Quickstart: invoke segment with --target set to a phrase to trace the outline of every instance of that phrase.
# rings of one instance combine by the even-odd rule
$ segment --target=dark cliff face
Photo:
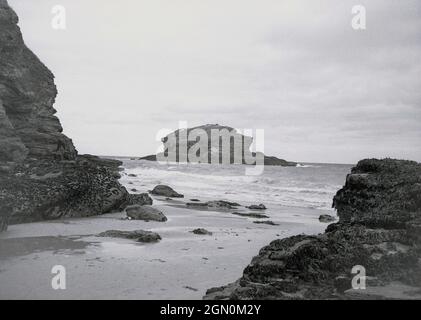
[[[15,13],[8,5],[6,0],[0,0],[0,231],[5,231],[9,223],[17,223],[66,217],[78,217],[95,215],[117,210],[131,199],[125,188],[118,182],[118,168],[122,163],[114,160],[107,160],[91,156],[79,156],[70,139],[62,134],[62,128],[53,106],[57,92],[52,73],[24,44],[20,30],[17,25],[18,19]]]
[[[208,290],[205,299],[383,299],[388,298],[421,299],[421,164],[409,161],[368,159],[360,161],[348,176],[345,185],[335,196],[334,205],[337,209],[340,222],[329,225],[325,233],[317,236],[300,235],[274,241],[262,249],[245,270],[242,278],[227,286]],[[351,272],[354,266],[363,266],[367,272],[366,289],[353,289],[351,284],[354,276]]]
[[[0,161],[23,161],[26,157],[44,158],[75,159],[76,151],[70,139],[62,134],[62,127],[58,119],[55,115],[56,111],[53,106],[57,93],[53,75],[47,67],[24,44],[18,24],[18,18],[14,11],[9,7],[6,0],[0,0]]]

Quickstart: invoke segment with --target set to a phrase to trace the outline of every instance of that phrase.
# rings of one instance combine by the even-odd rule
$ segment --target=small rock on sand
[[[192,231],[191,232],[198,235],[212,235],[212,232],[209,231],[203,228],[198,228],[196,229],[195,229]]]
[[[98,237],[103,237],[120,238],[136,240],[138,242],[147,242],[145,243],[156,242],[162,239],[161,238],[159,234],[149,231],[140,230],[128,231],[113,230],[109,230],[98,234]]]
[[[149,220],[162,222],[167,221],[167,219],[165,215],[159,210],[149,205],[132,205],[127,207],[126,207],[125,211],[127,216],[133,219],[138,220],[142,220],[149,221]]]
[[[207,203],[193,202],[189,202],[185,204],[187,205],[186,206],[204,207],[208,207]]]
[[[197,202],[201,200],[193,199],[190,200],[194,202],[190,202],[186,203],[186,206],[196,206],[214,208],[230,209],[234,209],[239,206],[240,206],[240,204],[233,202],[222,200],[213,201],[209,201],[205,203]]]
[[[252,205],[247,207],[248,209],[255,210],[265,210],[267,209],[265,205],[264,204],[260,204],[258,205]]]
[[[270,218],[267,216],[262,214],[256,213],[247,213],[233,212],[232,214],[245,217],[260,218]]]
[[[335,217],[325,214],[324,215],[320,215],[319,217],[319,221],[325,223],[331,222],[335,221]]]

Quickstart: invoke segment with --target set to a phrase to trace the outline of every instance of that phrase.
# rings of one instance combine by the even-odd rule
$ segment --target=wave
[[[161,165],[154,162],[124,161],[125,171],[121,180],[124,185],[129,184],[129,188],[135,188],[143,192],[150,190],[157,184],[167,184],[185,195],[187,199],[192,198],[227,200],[247,204],[256,203],[264,203],[274,207],[279,206],[309,208],[314,209],[327,209],[331,210],[332,198],[340,188],[346,173],[349,169],[345,167],[305,165],[314,169],[310,170],[283,170],[283,168],[270,168],[266,170],[259,176],[245,176],[242,166],[205,165],[207,166],[185,164],[181,165]],[[127,175],[130,174],[136,174],[136,178]]]

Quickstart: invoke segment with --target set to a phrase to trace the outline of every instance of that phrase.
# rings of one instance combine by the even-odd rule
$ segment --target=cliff
[[[84,216],[104,213],[120,207],[128,198],[127,191],[117,182],[119,162],[87,156],[79,156],[71,140],[62,133],[62,126],[55,115],[56,111],[53,107],[57,93],[53,73],[25,46],[18,24],[18,17],[5,0],[0,0],[0,231],[5,230],[9,221],[15,223],[71,216]]]
[[[65,159],[75,159],[76,151],[71,140],[62,134],[62,128],[58,119],[55,115],[56,111],[53,106],[57,92],[54,82],[54,76],[24,44],[21,33],[17,25],[18,19],[14,11],[10,8],[5,0],[0,0],[0,130],[0,161],[21,161],[28,157],[43,157]]]
[[[256,158],[256,153],[249,151],[253,142],[253,138],[240,133],[235,129],[231,127],[215,124],[209,124],[191,128],[177,130],[162,139],[164,146],[164,154],[150,155],[140,158],[140,160],[144,160],[155,161],[163,155],[168,156],[169,152],[175,152],[174,159],[177,162],[183,162],[179,159],[186,159],[190,162],[188,155],[191,149],[200,141],[205,141],[207,147],[204,154],[201,158],[202,162],[207,163],[211,163],[213,158],[217,159],[216,162],[220,164],[222,163],[235,163],[235,154],[239,155],[239,162],[246,165],[246,156]],[[291,162],[274,157],[270,157],[260,153],[265,165],[290,166],[296,166],[296,162]],[[222,154],[224,153],[223,144],[224,139],[229,142],[229,160],[224,162]],[[197,131],[196,140],[191,140],[187,137]],[[216,139],[213,138],[212,132],[220,133]],[[186,145],[186,148],[181,147]]]
[[[347,177],[345,185],[335,196],[333,202],[339,217],[339,222],[328,226],[324,234],[316,236],[301,235],[274,241],[262,249],[246,268],[242,277],[236,282],[223,287],[209,289],[204,299],[395,299],[421,299],[421,165],[415,162],[386,159],[382,160],[361,160]],[[355,266],[365,267],[366,277],[366,289],[352,288],[352,281],[356,274],[350,273]]]

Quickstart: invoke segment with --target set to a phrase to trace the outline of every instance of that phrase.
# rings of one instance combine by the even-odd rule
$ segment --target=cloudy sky
[[[144,155],[156,152],[157,146],[156,133],[163,128],[176,129],[179,121],[187,121],[191,126],[209,123],[218,123],[238,128],[265,129],[265,153],[296,161],[351,163],[366,157],[394,157],[421,161],[421,2],[417,0],[340,0],[283,1],[279,0],[124,0],[117,1],[89,0],[8,0],[20,17],[20,23],[26,43],[54,73],[59,92],[56,107],[66,134],[72,138],[79,152],[103,155]],[[356,31],[351,27],[352,7],[359,4],[365,5],[367,14],[367,29]],[[66,30],[55,30],[51,27],[52,7],[58,4],[66,8]]]

